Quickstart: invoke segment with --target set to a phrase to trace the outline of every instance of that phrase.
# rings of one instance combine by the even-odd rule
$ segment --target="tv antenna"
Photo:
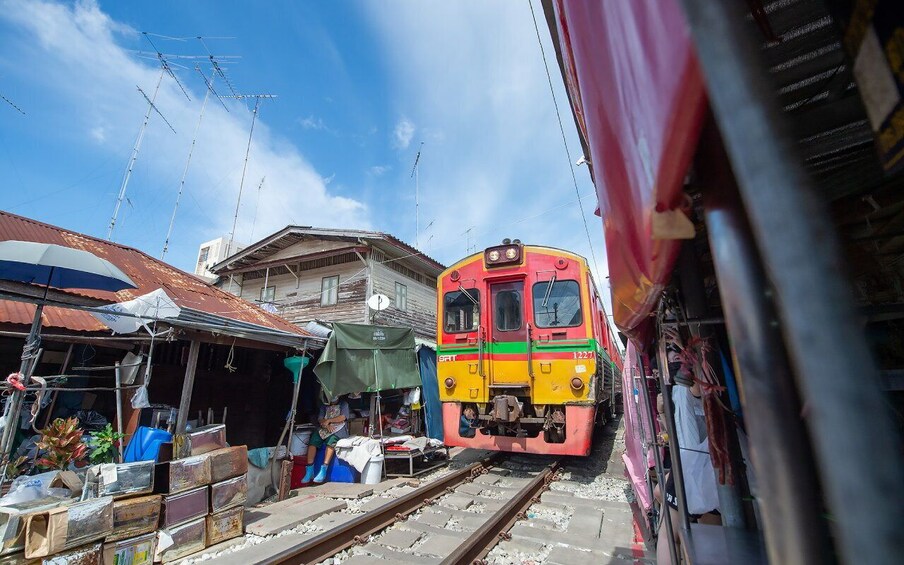
[[[232,96],[225,96],[228,98],[244,99],[251,98],[255,98],[255,104],[252,113],[252,119],[243,167],[233,224],[227,248],[227,254],[229,254],[235,237],[235,233],[245,178],[250,154],[250,149],[254,128],[259,111],[260,103],[262,99],[275,99],[278,95],[268,94],[241,94]]]
[[[208,52],[208,56],[214,71],[223,81],[229,89],[233,97],[239,98],[240,96],[236,91],[220,64],[207,45],[204,37],[198,36],[197,38]]]
[[[0,98],[13,108],[23,115],[27,114],[18,106],[14,103],[8,98],[2,94],[0,94]]]
[[[107,240],[112,240],[113,231],[115,227],[119,211],[123,202],[134,165],[137,160],[143,138],[149,122],[151,110],[156,111],[175,134],[175,131],[156,106],[155,103],[164,75],[168,74],[176,81],[186,98],[190,99],[175,74],[172,70],[166,56],[159,52],[149,36],[148,32],[141,32],[155,50],[161,69],[153,94],[150,99],[139,86],[138,90],[149,104],[144,119],[130,157],[121,185],[108,229]]]
[[[416,182],[415,205],[416,208],[415,213],[416,219],[415,248],[419,249],[419,237],[420,233],[419,226],[419,168],[418,166],[422,148],[425,142],[421,141],[418,149],[410,177],[414,177]]]

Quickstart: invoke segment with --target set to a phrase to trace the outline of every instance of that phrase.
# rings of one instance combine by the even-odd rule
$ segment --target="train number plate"
[[[593,359],[595,354],[593,351],[576,351],[572,353],[574,354],[574,359]]]

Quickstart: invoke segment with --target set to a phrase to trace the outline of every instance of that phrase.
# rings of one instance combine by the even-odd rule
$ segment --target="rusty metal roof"
[[[255,333],[270,330],[280,333],[284,332],[300,337],[311,337],[309,333],[283,319],[172,266],[131,247],[81,234],[0,210],[0,241],[16,240],[56,244],[88,251],[115,264],[137,284],[138,288],[113,292],[86,290],[66,290],[66,294],[110,302],[125,301],[161,288],[182,308],[194,317],[245,329]],[[79,332],[102,332],[109,331],[88,312],[50,307],[44,309],[43,326]],[[34,314],[35,305],[0,299],[0,323],[30,325]]]

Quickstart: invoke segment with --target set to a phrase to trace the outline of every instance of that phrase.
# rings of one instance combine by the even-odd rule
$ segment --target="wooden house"
[[[444,269],[443,265],[389,234],[371,231],[315,228],[306,226],[289,226],[243,249],[210,268],[219,278],[218,286],[302,326],[310,321],[370,323],[411,327],[419,337],[434,340],[436,325],[436,278]],[[374,294],[383,294],[391,299],[390,307],[378,313],[368,309],[367,299]]]

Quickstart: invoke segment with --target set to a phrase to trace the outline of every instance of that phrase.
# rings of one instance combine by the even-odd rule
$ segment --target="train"
[[[559,455],[589,456],[595,427],[611,416],[617,390],[621,384],[622,356],[609,325],[603,303],[585,258],[573,252],[506,239],[502,243],[464,258],[445,270],[437,279],[437,377],[440,391],[445,444],[496,451]]]

